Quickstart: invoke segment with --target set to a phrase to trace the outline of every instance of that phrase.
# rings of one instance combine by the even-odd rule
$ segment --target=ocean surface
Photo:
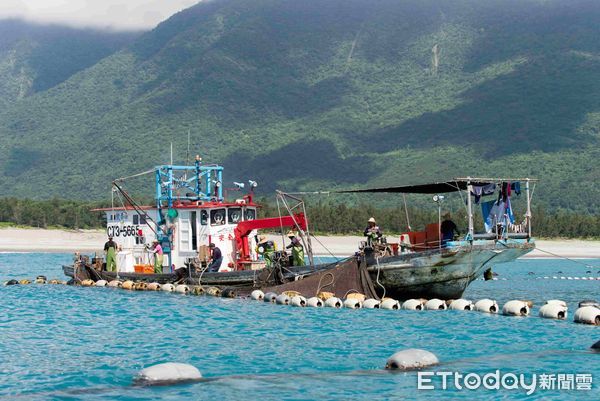
[[[600,276],[600,260],[520,260],[495,267],[498,280],[473,282],[464,296],[469,299],[494,298],[501,305],[509,299],[529,299],[535,303],[531,317],[510,317],[463,311],[402,311],[295,308],[248,300],[189,296],[158,292],[136,292],[107,288],[86,288],[61,285],[38,285],[0,286],[0,399],[33,400],[151,400],[211,399],[226,400],[307,400],[498,399],[600,400],[600,353],[592,353],[588,347],[600,339],[600,327],[572,323],[573,315],[579,300],[600,298],[600,280],[589,280]],[[457,389],[452,382],[445,391],[439,376],[433,378],[434,390],[417,390],[418,372],[394,373],[383,370],[387,358],[395,352],[407,348],[421,348],[436,353],[442,364],[425,371],[488,374],[524,374],[528,385],[533,374],[537,375],[537,388],[529,397],[524,389]],[[0,253],[0,278],[2,282],[12,278],[34,278],[39,274],[62,279],[61,264],[70,262],[71,254]],[[183,362],[196,366],[208,380],[200,383],[157,387],[132,387],[132,379],[140,369],[162,362]],[[539,306],[547,299],[561,299],[569,303],[569,316],[565,322],[537,318]],[[576,380],[584,381],[592,375],[592,389],[556,389],[559,378],[563,388]],[[542,374],[555,375],[554,390],[540,388]]]

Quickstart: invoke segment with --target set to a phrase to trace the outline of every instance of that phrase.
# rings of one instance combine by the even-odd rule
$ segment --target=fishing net
[[[281,293],[289,291],[296,291],[307,297],[317,296],[321,292],[329,292],[334,293],[336,297],[345,298],[347,294],[355,292],[363,294],[368,298],[373,298],[378,299],[378,297],[366,267],[364,260],[358,260],[355,258],[350,258],[342,261],[332,267],[332,268],[302,276],[298,276],[292,281],[278,285],[261,288],[265,292],[270,292]]]

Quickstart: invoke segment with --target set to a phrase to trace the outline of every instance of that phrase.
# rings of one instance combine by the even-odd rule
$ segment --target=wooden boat
[[[342,193],[380,193],[425,194],[433,195],[433,200],[438,206],[438,222],[427,225],[422,232],[405,232],[399,237],[400,254],[390,255],[388,243],[370,248],[363,245],[369,273],[378,284],[377,288],[380,292],[397,299],[420,298],[429,298],[452,299],[460,298],[469,284],[495,265],[513,261],[535,249],[535,241],[532,236],[530,183],[537,181],[529,178],[514,179],[500,178],[476,178],[466,177],[444,182],[407,186],[340,191]],[[446,193],[460,193],[461,199],[466,199],[467,219],[468,229],[465,236],[444,241],[440,229],[442,221],[441,207]],[[498,200],[488,203],[500,204],[504,202],[504,207],[496,208],[497,214],[484,216],[486,227],[483,233],[475,233],[473,202],[481,200],[485,196],[498,196]],[[517,187],[520,194],[520,182],[524,182],[525,209],[524,220],[521,224],[515,224],[511,204],[511,191],[506,188]],[[486,188],[486,192],[482,192],[479,188]]]

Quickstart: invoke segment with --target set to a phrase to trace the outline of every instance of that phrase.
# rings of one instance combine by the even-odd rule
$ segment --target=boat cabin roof
[[[479,186],[484,186],[490,184],[497,183],[523,181],[535,182],[538,179],[528,178],[478,178],[469,177],[465,178],[457,178],[448,181],[414,185],[386,187],[382,188],[373,188],[335,191],[338,193],[402,193],[425,194],[431,194],[455,192],[467,190],[468,185]]]
[[[172,209],[207,209],[227,207],[253,207],[260,208],[261,206],[253,203],[231,202],[191,202],[179,203],[175,202],[171,208]],[[109,207],[92,209],[91,211],[96,211],[103,212],[112,211],[135,210],[134,206],[126,206],[124,207]],[[157,210],[156,206],[141,206],[137,209],[146,210]]]

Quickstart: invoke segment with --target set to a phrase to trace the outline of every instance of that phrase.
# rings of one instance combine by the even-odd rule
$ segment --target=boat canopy
[[[530,178],[457,178],[449,181],[415,185],[360,189],[334,191],[337,193],[401,193],[424,194],[431,194],[455,192],[467,190],[468,185],[477,186],[485,186],[489,184],[506,182],[527,181],[533,182],[538,180]]]

